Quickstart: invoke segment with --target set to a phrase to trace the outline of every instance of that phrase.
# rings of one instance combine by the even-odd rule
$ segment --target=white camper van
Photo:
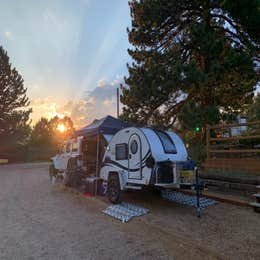
[[[74,186],[74,183],[78,183],[82,179],[89,177],[99,178],[99,174],[103,156],[106,148],[113,135],[123,128],[128,127],[127,123],[115,118],[111,116],[107,116],[98,120],[97,120],[75,132],[74,136],[69,140],[64,142],[59,150],[59,153],[55,156],[51,158],[52,162],[50,166],[49,172],[51,180],[63,179],[65,185]]]
[[[107,190],[110,201],[114,203],[120,202],[121,196],[121,191],[125,189],[140,189],[144,186],[151,185],[159,187],[173,187],[178,188],[182,185],[193,185],[195,180],[194,174],[187,175],[187,171],[183,176],[181,169],[189,162],[187,150],[183,142],[179,136],[170,131],[163,131],[150,128],[142,128],[130,127],[121,130],[115,134],[109,143],[103,158],[102,166],[100,172],[100,176],[107,185]]]

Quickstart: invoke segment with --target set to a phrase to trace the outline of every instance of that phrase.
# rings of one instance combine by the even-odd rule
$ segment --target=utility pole
[[[120,103],[119,98],[119,88],[117,88],[117,97],[116,101],[117,105],[117,118],[119,118],[119,101]]]

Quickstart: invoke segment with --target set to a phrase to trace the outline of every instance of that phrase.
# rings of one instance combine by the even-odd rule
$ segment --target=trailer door
[[[141,158],[142,152],[141,141],[140,137],[136,134],[133,134],[130,138],[128,144],[128,178],[131,179],[142,179],[142,162]]]

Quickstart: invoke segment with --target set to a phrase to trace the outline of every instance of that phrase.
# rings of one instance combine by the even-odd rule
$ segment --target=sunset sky
[[[82,126],[97,118],[110,114],[115,115],[116,110],[115,101],[116,88],[122,81],[123,76],[127,75],[126,63],[131,61],[126,49],[130,47],[128,40],[126,29],[131,23],[128,0],[114,0],[110,1],[96,0],[47,0],[43,1],[27,0],[12,0],[8,1],[1,1],[0,32],[0,43],[8,53],[12,63],[23,76],[33,110],[32,118],[34,122],[42,116],[50,118],[55,115],[67,115],[71,117],[77,127]]]

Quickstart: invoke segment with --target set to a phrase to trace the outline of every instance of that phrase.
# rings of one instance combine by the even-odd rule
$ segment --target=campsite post
[[[197,207],[196,206],[197,213],[197,217],[201,218],[199,217],[201,216],[200,211],[200,191],[198,171],[198,167],[196,167],[194,168],[196,179],[196,191]]]
[[[98,131],[97,139],[96,150],[96,159],[97,157],[96,162],[96,180],[94,181],[95,185],[95,196],[98,195],[97,192],[98,188],[97,190],[97,181],[99,174],[99,154],[100,138],[100,131]]]

